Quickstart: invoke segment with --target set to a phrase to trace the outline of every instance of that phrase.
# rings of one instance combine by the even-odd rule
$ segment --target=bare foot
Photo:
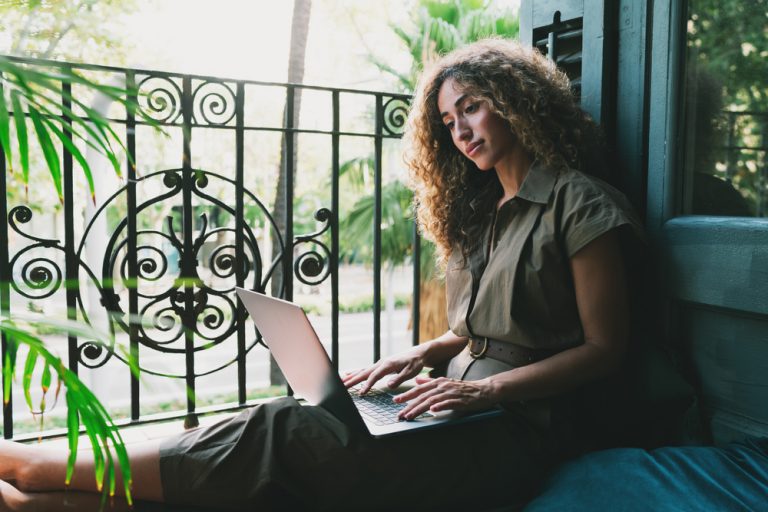
[[[0,480],[0,511],[20,511],[25,510],[25,506],[28,502],[28,496],[6,481]]]

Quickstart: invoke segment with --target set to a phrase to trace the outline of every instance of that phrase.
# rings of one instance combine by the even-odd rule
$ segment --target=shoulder
[[[639,240],[644,238],[642,225],[630,202],[621,192],[604,181],[577,170],[568,169],[559,172],[557,180],[553,188],[552,204],[559,227],[564,239],[568,254],[572,255],[588,243],[607,231],[623,226],[628,227]]]
[[[567,169],[559,171],[553,188],[552,201],[556,208],[560,209],[563,214],[567,214],[585,210],[611,210],[626,217],[634,223],[640,223],[634,208],[624,194],[614,187],[600,179],[577,170]]]
[[[626,201],[622,193],[607,183],[595,177],[589,175],[581,171],[572,169],[558,170],[557,179],[554,186],[554,193],[556,198],[566,199],[593,198],[603,198],[614,201],[620,199]]]

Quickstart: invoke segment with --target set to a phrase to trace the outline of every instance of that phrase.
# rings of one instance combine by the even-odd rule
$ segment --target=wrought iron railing
[[[166,416],[186,417],[188,424],[196,424],[198,382],[207,376],[236,368],[236,407],[246,406],[247,356],[256,347],[267,349],[234,295],[235,285],[268,292],[277,270],[284,276],[278,294],[292,300],[295,280],[308,287],[330,282],[331,359],[339,364],[339,224],[341,147],[349,141],[373,141],[375,216],[373,226],[373,359],[381,356],[381,215],[385,141],[401,137],[409,97],[392,93],[242,80],[134,69],[24,59],[28,65],[54,68],[63,66],[104,82],[123,84],[138,91],[139,106],[170,134],[151,148],[161,154],[175,147],[170,165],[148,162],[150,155],[140,152],[141,138],[155,134],[134,112],[105,107],[116,130],[122,134],[132,165],[125,164],[125,182],[97,205],[82,224],[86,197],[77,190],[81,177],[65,147],[61,152],[64,189],[61,220],[39,222],[39,204],[9,204],[6,164],[0,168],[0,239],[9,241],[0,250],[0,280],[9,284],[0,297],[0,308],[5,315],[29,309],[44,311],[53,300],[66,306],[68,318],[103,325],[119,339],[126,339],[128,352],[120,352],[113,344],[69,335],[66,340],[67,365],[75,372],[102,370],[133,356],[140,372],[125,374],[130,413],[121,423],[139,423],[156,419],[141,412],[143,376],[182,380],[187,384],[186,409]],[[330,152],[327,181],[330,189],[328,202],[315,211],[316,229],[296,235],[294,155],[298,136],[306,134],[321,138]],[[280,230],[264,196],[274,194],[274,188],[259,193],[253,179],[259,170],[246,163],[247,138],[266,132],[284,137],[283,171],[286,177],[284,230]],[[293,121],[297,93],[324,95],[329,118],[327,128],[303,127]],[[371,128],[344,127],[341,114],[346,102],[370,101]],[[222,157],[230,161],[217,168],[196,163],[211,158],[200,145],[224,132],[230,141]],[[412,310],[419,310],[419,242],[414,228]],[[179,372],[158,371],[146,362],[159,356],[184,360]],[[14,438],[14,420],[19,413],[12,400],[3,407],[3,435]],[[224,345],[232,348],[223,360],[204,365],[206,353]],[[258,113],[266,110],[283,111],[280,121],[272,124]],[[255,104],[265,96],[279,97],[278,105]],[[418,342],[418,314],[413,314],[413,343]],[[97,234],[105,223],[109,225],[105,236]]]
[[[725,166],[724,173],[725,180],[735,185],[744,197],[748,198],[754,209],[755,217],[768,217],[768,112],[750,111],[737,111],[727,110],[722,112],[725,136],[725,144],[716,148],[722,152]]]

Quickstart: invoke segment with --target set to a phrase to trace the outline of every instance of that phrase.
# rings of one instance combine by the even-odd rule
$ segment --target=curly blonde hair
[[[469,207],[472,200],[485,194],[501,198],[502,189],[495,172],[479,172],[476,166],[455,147],[448,130],[444,125],[437,104],[439,90],[446,80],[451,79],[467,94],[488,104],[490,109],[506,121],[514,136],[531,158],[550,166],[562,169],[574,168],[598,174],[603,171],[600,131],[598,127],[580,108],[565,74],[536,50],[508,40],[489,39],[474,43],[445,55],[424,71],[419,81],[409,116],[405,137],[407,146],[405,159],[410,170],[415,206],[420,227],[425,236],[435,242],[438,250],[438,261],[444,266],[450,253],[457,248],[466,256],[481,224],[480,217],[490,211],[496,201],[481,201],[478,208]]]

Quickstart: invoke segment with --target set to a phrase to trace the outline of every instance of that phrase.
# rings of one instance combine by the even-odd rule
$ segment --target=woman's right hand
[[[425,348],[422,344],[404,353],[382,359],[370,367],[348,373],[343,378],[344,385],[348,388],[365,381],[360,390],[360,394],[365,394],[380,380],[387,375],[396,374],[386,382],[389,388],[395,388],[407,380],[418,375],[425,366]]]
[[[414,347],[404,353],[385,358],[368,368],[351,372],[343,376],[343,383],[348,388],[365,381],[360,391],[361,395],[367,392],[380,380],[387,375],[396,374],[386,382],[390,388],[395,388],[407,380],[417,376],[424,367],[432,367],[444,363],[459,353],[466,344],[467,338],[458,336],[449,330],[445,333],[433,340]]]

